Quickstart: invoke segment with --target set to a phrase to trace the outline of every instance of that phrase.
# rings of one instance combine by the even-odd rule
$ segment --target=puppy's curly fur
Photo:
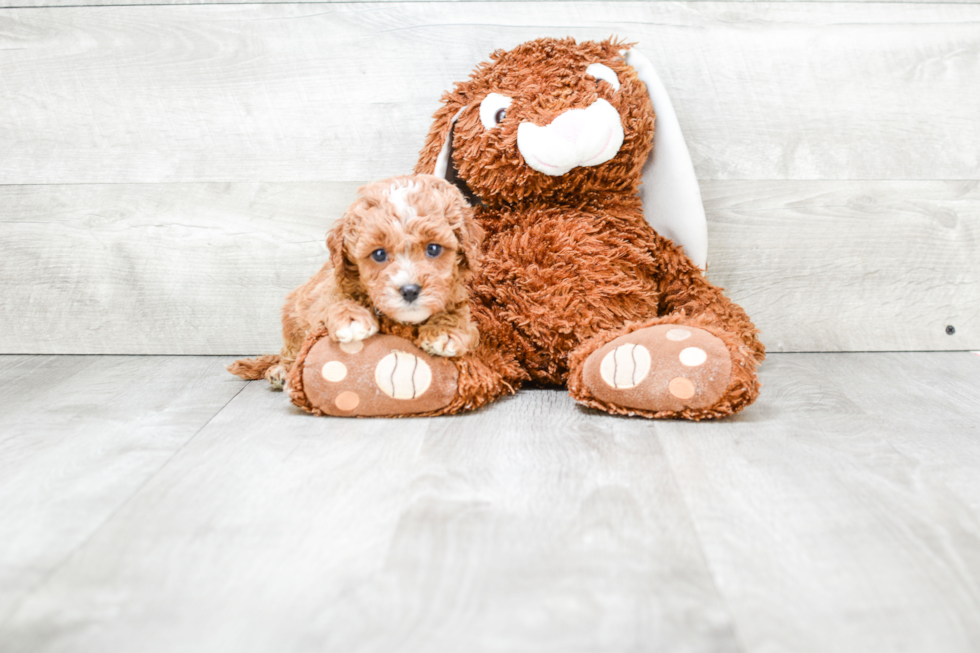
[[[309,332],[325,325],[333,341],[345,343],[362,340],[378,332],[395,330],[404,337],[407,325],[416,344],[432,355],[461,356],[476,347],[479,333],[469,314],[467,284],[479,257],[483,232],[461,192],[453,185],[437,176],[423,174],[397,177],[368,184],[358,190],[358,198],[326,236],[331,259],[311,279],[288,295],[282,312],[283,346],[279,354],[235,361],[227,370],[246,380],[265,378],[280,390]]]

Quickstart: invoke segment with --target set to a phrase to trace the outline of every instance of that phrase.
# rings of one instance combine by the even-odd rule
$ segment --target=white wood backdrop
[[[0,353],[256,353],[277,348],[279,306],[286,292],[309,276],[324,259],[323,234],[362,182],[410,171],[442,91],[494,50],[540,36],[629,37],[656,61],[675,102],[704,192],[710,229],[709,276],[749,310],[772,351],[806,351],[980,348],[980,6],[973,4],[537,2],[536,3],[394,3],[43,7],[0,10]]]

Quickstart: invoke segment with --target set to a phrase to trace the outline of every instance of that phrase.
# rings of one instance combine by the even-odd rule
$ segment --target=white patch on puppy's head
[[[408,194],[416,192],[419,188],[415,182],[402,183],[396,182],[389,187],[386,196],[393,208],[395,214],[403,224],[418,216],[417,210],[411,204],[408,200]]]

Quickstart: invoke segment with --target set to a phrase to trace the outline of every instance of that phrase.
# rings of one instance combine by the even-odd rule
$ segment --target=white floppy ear
[[[646,86],[656,115],[653,152],[644,167],[642,184],[639,191],[643,202],[645,218],[659,234],[670,239],[676,244],[683,247],[685,253],[700,269],[705,269],[707,252],[707,230],[705,212],[698,183],[690,156],[675,112],[666,90],[649,59],[635,49],[621,52],[628,65],[632,66]]]
[[[478,206],[483,204],[462,179],[458,177],[456,169],[452,159],[453,151],[452,147],[455,124],[460,116],[468,107],[461,107],[450,121],[441,149],[437,157],[432,174],[451,183],[459,189],[470,206]]]
[[[456,122],[466,107],[463,107],[454,115],[450,122],[450,126],[447,131],[444,143],[438,155],[433,173],[436,176],[451,181],[451,177],[448,173],[450,169],[449,164],[452,151],[453,128]]]

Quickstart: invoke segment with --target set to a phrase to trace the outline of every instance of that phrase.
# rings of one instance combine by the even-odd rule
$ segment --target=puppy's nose
[[[400,287],[400,293],[406,302],[411,303],[415,301],[418,297],[420,295],[421,289],[420,285],[414,284],[411,284]]]

